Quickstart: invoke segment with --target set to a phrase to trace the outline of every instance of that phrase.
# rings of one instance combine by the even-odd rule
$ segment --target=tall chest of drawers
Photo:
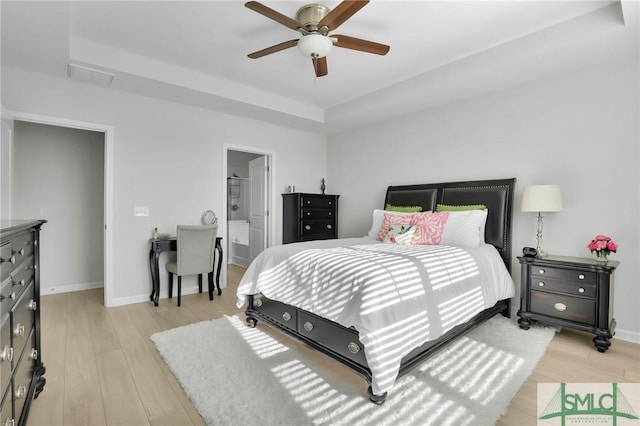
[[[334,195],[299,193],[288,193],[283,195],[283,244],[295,242],[337,238],[338,234],[338,203],[339,195]]]
[[[45,369],[41,359],[40,342],[40,311],[39,238],[41,225],[46,222],[42,220],[30,221],[12,221],[2,221],[0,235],[1,304],[0,311],[1,326],[0,339],[0,426],[26,425],[31,402],[43,389],[45,381],[43,376]]]
[[[520,327],[527,330],[534,321],[582,330],[595,334],[593,341],[598,352],[604,352],[610,347],[616,324],[613,313],[614,272],[620,262],[610,260],[605,264],[600,264],[591,259],[559,256],[541,257],[518,257],[521,265],[521,305],[518,314]]]

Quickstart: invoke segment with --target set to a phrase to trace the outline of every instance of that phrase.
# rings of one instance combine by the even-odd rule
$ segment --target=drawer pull
[[[15,426],[15,420],[12,418],[8,418],[5,423],[4,426]]]
[[[555,303],[553,308],[560,312],[566,311],[567,307],[565,304],[561,303]]]
[[[15,328],[14,331],[14,336],[17,337],[23,337],[25,333],[25,328],[23,324],[18,323]]]
[[[538,285],[540,287],[544,287],[545,285],[545,283],[543,282],[539,282]]]
[[[359,351],[360,353],[360,346],[354,342],[350,342],[348,345],[348,350],[353,354],[357,354]]]
[[[34,348],[32,348],[30,352],[29,356],[32,360],[36,360],[38,357],[38,350]]]
[[[583,274],[579,274],[578,277],[580,280],[584,280],[585,279],[585,275]]]
[[[27,393],[27,389],[25,385],[20,385],[16,391],[15,394],[16,399],[22,399],[26,398]]]
[[[21,249],[13,251],[11,252],[15,255],[16,254],[20,254],[18,255],[24,256],[25,250],[24,252],[24,248],[21,248]]]
[[[543,269],[539,269],[538,273],[540,274],[544,274],[547,272]]]
[[[308,321],[306,322],[305,322],[303,326],[305,330],[309,332],[313,330],[314,329],[314,325],[310,322]]]
[[[305,228],[307,230],[311,230],[311,226],[310,225],[306,225]]]
[[[10,347],[7,345],[5,345],[1,353],[0,354],[0,362],[4,362],[6,361],[10,362],[13,360],[13,356],[14,352],[12,347]]]
[[[311,201],[309,200],[307,200],[307,204],[310,205],[311,203]]]
[[[307,216],[311,216],[311,212],[307,212]]]
[[[328,224],[327,227],[327,229],[332,229],[332,225],[330,224]]]
[[[12,264],[16,264],[14,263],[16,262],[15,255],[13,255],[8,258],[0,258],[0,263],[3,263],[8,262]]]
[[[286,321],[290,321],[292,317],[290,313],[285,311],[282,315],[283,320]]]
[[[328,204],[331,205],[332,205],[332,201],[329,201]]]
[[[586,290],[582,287],[581,286],[578,290],[579,293],[584,293],[585,291]]]
[[[37,309],[37,302],[31,299],[27,306],[28,308],[34,311],[38,310]]]
[[[25,284],[25,279],[21,279],[20,281],[14,281],[13,280],[12,285],[17,285],[24,286]]]
[[[254,299],[254,306],[259,307],[261,307],[263,303],[261,299]]]
[[[0,296],[0,300],[11,299],[11,300],[15,300],[16,298],[15,292],[12,292],[11,294],[7,296],[3,295]]]

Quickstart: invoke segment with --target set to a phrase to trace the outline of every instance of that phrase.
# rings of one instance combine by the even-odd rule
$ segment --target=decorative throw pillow
[[[383,238],[383,243],[387,243],[401,245],[411,245],[414,237],[416,230],[415,226],[397,225],[394,224],[389,231]]]
[[[377,239],[382,241],[382,238],[378,238],[384,218],[384,214],[387,213],[396,215],[401,216],[406,216],[414,213],[394,212],[386,212],[380,209],[375,209],[373,212],[372,225],[370,230],[367,235],[368,237]]]
[[[387,233],[392,229],[392,225],[403,225],[407,226],[411,225],[411,219],[413,214],[400,214],[388,212],[385,212],[381,226],[378,233],[377,240],[382,241]]]
[[[423,207],[419,206],[395,206],[390,204],[386,204],[385,209],[385,211],[389,211],[402,212],[408,213],[421,212]]]
[[[417,228],[413,243],[419,245],[437,245],[441,244],[443,233],[449,216],[449,212],[445,212],[435,213],[428,212],[424,213],[417,213],[412,216],[411,224]]]
[[[487,210],[469,210],[467,211],[456,211],[448,212],[449,216],[442,236],[442,244],[446,245],[470,247],[477,247],[485,242],[484,236],[487,214]]]

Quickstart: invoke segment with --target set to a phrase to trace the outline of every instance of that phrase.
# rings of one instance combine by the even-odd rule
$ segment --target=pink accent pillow
[[[442,241],[442,237],[449,214],[449,211],[433,213],[429,212],[421,213],[416,213],[411,216],[411,224],[416,226],[417,230],[413,240],[413,244],[420,245],[440,245]]]
[[[400,215],[389,213],[384,213],[384,218],[380,229],[377,236],[377,240],[382,241],[387,233],[392,230],[392,225],[403,225],[407,226],[411,225],[411,219],[413,214],[404,215]]]

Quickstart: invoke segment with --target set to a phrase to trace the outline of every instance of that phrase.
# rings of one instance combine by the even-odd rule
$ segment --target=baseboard
[[[150,298],[150,293],[148,294],[115,299],[112,306],[122,306],[137,303],[147,302],[151,303]],[[198,287],[197,284],[192,286],[183,286],[182,291],[182,296],[198,293]],[[161,290],[160,293],[159,299],[168,299],[168,290]],[[177,303],[177,285],[174,283],[173,303]],[[203,284],[203,293],[208,292],[208,285],[205,281]],[[220,286],[222,291],[227,287],[221,282]],[[214,301],[217,296],[217,288],[214,292]]]
[[[65,293],[78,291],[94,289],[99,288],[104,288],[104,282],[92,282],[90,283],[62,284],[58,285],[41,286],[40,292],[42,296],[47,295]]]

